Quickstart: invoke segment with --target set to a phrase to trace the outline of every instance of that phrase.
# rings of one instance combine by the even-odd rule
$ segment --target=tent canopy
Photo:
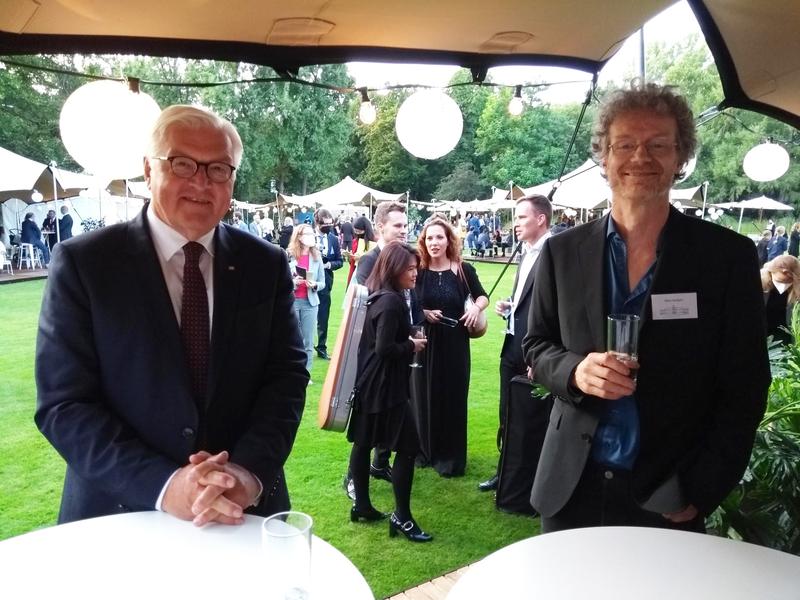
[[[0,2],[0,54],[58,53],[122,53],[243,61],[271,66],[279,73],[294,73],[302,65],[337,63],[362,60],[461,65],[470,69],[479,80],[490,67],[505,65],[554,65],[597,73],[629,37],[647,21],[673,4],[675,0],[617,0],[613,2],[565,2],[558,0],[498,0],[492,3],[460,0],[385,2],[354,0],[287,2],[283,0],[229,0],[222,20],[217,11],[198,8],[198,0],[139,0],[135,2],[94,2],[75,0],[67,2]],[[687,0],[701,27],[721,76],[725,104],[759,111],[800,127],[800,5],[796,0]]]
[[[589,210],[606,206],[608,200],[611,196],[611,192],[599,166],[590,159],[576,169],[564,175],[551,200],[561,206],[581,210]],[[558,180],[553,180],[528,188],[523,188],[526,195],[537,194],[545,196],[549,195]]]
[[[334,207],[350,204],[368,204],[372,201],[376,203],[384,201],[403,201],[406,197],[405,193],[394,194],[374,189],[360,183],[348,176],[332,186],[311,194],[300,196],[296,195],[286,196],[279,194],[287,202],[295,205],[311,207],[315,206]]]

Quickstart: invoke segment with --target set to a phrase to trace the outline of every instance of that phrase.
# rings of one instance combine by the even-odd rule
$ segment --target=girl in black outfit
[[[415,457],[419,449],[418,435],[409,407],[409,366],[415,353],[425,348],[426,339],[410,339],[410,309],[406,301],[405,291],[415,286],[419,258],[414,248],[398,242],[392,242],[384,247],[367,282],[370,293],[362,336],[358,350],[357,392],[348,431],[348,440],[353,443],[350,459],[350,468],[355,488],[355,501],[351,509],[351,521],[376,521],[387,517],[372,506],[369,495],[369,451],[377,445],[394,450],[396,454],[392,470],[392,482],[395,499],[395,509],[389,522],[389,533],[393,538],[399,532],[414,542],[428,542],[433,538],[421,529],[411,514],[410,501]]]

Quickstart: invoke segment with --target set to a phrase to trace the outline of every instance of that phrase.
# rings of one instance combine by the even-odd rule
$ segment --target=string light
[[[521,115],[524,109],[524,105],[521,97],[521,93],[522,85],[516,85],[514,95],[510,101],[508,105],[508,109],[509,113],[513,116],[517,116]]]
[[[364,125],[369,125],[375,122],[377,115],[374,105],[372,104],[368,95],[366,87],[361,87],[359,91],[361,95],[361,104],[359,110],[359,119]]]

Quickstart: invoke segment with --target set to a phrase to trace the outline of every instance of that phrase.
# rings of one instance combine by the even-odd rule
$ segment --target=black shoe
[[[498,486],[498,477],[499,476],[495,475],[487,480],[478,484],[478,490],[482,492],[486,492],[496,490]]]
[[[326,360],[330,360],[330,356],[328,354],[325,350],[319,350],[318,348],[317,352],[317,356],[322,359]]]
[[[391,467],[387,465],[387,466],[379,468],[372,465],[370,465],[370,474],[373,478],[377,479],[381,479],[391,483],[392,481],[392,472]]]
[[[346,493],[346,494],[350,500],[355,501],[355,490],[353,481],[351,477],[346,474],[343,479],[342,483],[342,487]]]
[[[381,512],[371,506],[363,510],[358,510],[355,504],[351,507],[350,516],[351,522],[358,522],[360,519],[368,522],[373,522],[382,520],[390,516],[386,513]]]
[[[394,513],[392,513],[389,524],[389,537],[396,537],[398,532],[402,533],[409,541],[422,543],[432,541],[433,537],[429,534],[423,531],[413,519],[403,522],[400,521]]]

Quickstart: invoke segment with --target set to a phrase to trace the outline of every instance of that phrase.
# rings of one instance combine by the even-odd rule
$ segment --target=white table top
[[[470,567],[451,589],[446,600],[524,599],[529,600],[573,600],[578,599],[605,600],[707,600],[714,599],[737,600],[800,600],[800,557],[755,545],[707,535],[652,528],[617,527],[598,527],[550,533],[520,541],[495,552]]]
[[[108,600],[130,599],[143,600],[172,599],[259,600],[269,586],[270,565],[261,560],[261,526],[263,518],[248,516],[242,526],[212,525],[200,528],[160,512],[151,511],[96,518],[39,530],[0,542],[0,595],[6,598]],[[314,536],[312,543],[312,600],[374,600],[374,596],[362,575],[344,555],[322,539]]]

